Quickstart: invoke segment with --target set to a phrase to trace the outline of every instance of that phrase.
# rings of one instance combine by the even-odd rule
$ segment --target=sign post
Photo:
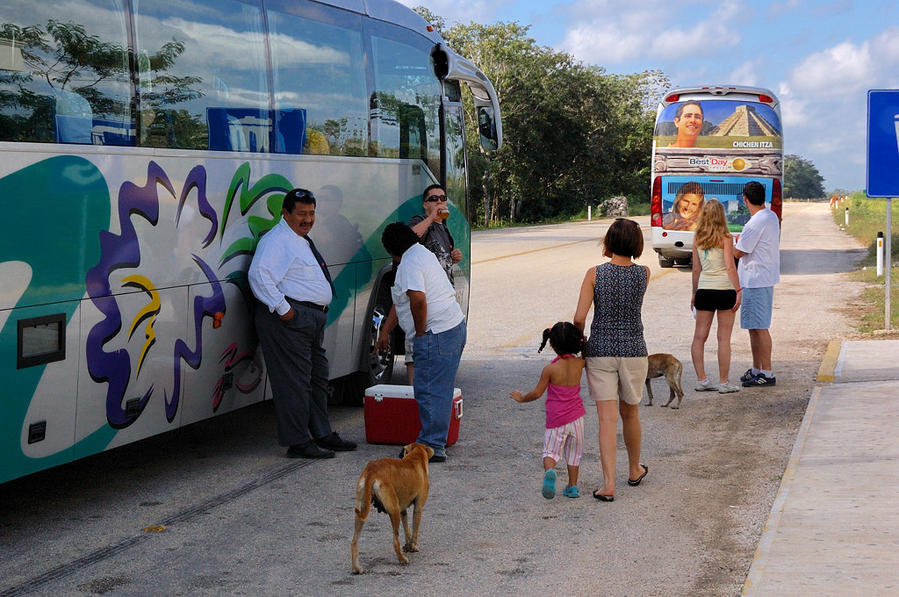
[[[885,263],[885,330],[891,330],[891,250],[892,228],[892,198],[899,196],[899,90],[868,90],[867,170],[866,196],[874,198],[879,197],[886,198]]]
[[[891,198],[886,198],[886,226],[887,232],[885,241],[886,259],[885,290],[885,330],[891,330],[891,263],[892,213]]]

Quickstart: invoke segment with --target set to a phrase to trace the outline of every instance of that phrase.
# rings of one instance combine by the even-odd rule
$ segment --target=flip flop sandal
[[[644,470],[643,474],[636,479],[628,479],[628,485],[633,486],[638,486],[646,476],[648,473],[648,465],[640,463]]]

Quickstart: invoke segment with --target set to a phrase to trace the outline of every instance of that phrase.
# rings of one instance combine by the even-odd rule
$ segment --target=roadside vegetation
[[[886,232],[884,228],[886,221],[886,201],[882,199],[869,199],[861,192],[854,192],[831,209],[835,223],[868,247],[868,254],[859,265],[860,269],[852,274],[853,279],[864,282],[867,286],[861,296],[863,304],[857,315],[856,326],[859,332],[867,334],[884,329],[885,321],[885,275],[876,276],[876,241],[878,232]],[[892,203],[892,226],[891,251],[892,255],[891,282],[891,326],[895,332],[899,325],[899,287],[896,280],[899,275],[899,222],[899,201],[895,200]],[[845,226],[846,208],[849,208],[849,225]]]
[[[634,214],[639,212],[636,204],[645,204],[648,214],[651,147],[656,105],[671,82],[659,71],[625,74],[607,73],[602,67],[586,65],[569,54],[538,44],[529,34],[529,27],[514,23],[447,25],[444,19],[419,6],[415,10],[431,23],[454,50],[470,59],[491,79],[501,100],[504,146],[488,158],[478,150],[477,121],[469,94],[462,94],[466,117],[472,226],[481,228],[586,218],[586,206],[594,207],[615,196],[626,196]]]

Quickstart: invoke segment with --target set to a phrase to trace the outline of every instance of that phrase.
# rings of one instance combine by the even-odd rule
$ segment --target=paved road
[[[474,238],[470,338],[458,380],[466,402],[462,433],[447,463],[432,467],[432,493],[424,515],[420,551],[405,568],[394,561],[386,517],[375,516],[366,527],[359,547],[367,575],[351,576],[348,545],[352,532],[353,485],[366,460],[393,454],[396,448],[363,444],[358,451],[326,462],[289,462],[275,444],[273,412],[266,404],[0,486],[0,595],[26,594],[203,595],[489,595],[554,593],[620,595],[739,595],[779,487],[828,341],[849,331],[843,309],[860,288],[843,277],[859,254],[818,205],[789,205],[784,222],[784,280],[777,292],[774,323],[778,386],[763,393],[744,392],[724,398],[687,392],[682,409],[644,409],[644,456],[652,471],[640,489],[621,486],[614,504],[602,504],[590,498],[544,500],[539,493],[542,410],[539,402],[521,406],[508,399],[508,391],[533,384],[548,356],[535,354],[541,329],[557,320],[570,318],[584,270],[600,260],[597,243],[609,221],[477,233]],[[672,352],[685,362],[685,388],[694,382],[689,365],[689,273],[682,270],[659,270],[649,248],[643,261],[654,268],[644,314],[650,351]],[[339,409],[333,415],[343,436],[363,439],[363,416],[359,409]],[[585,495],[599,482],[598,449],[589,444],[580,474]],[[750,358],[745,332],[734,333],[734,374],[739,375]],[[588,415],[588,434],[596,434],[595,412]],[[153,524],[165,527],[163,532],[144,531]]]

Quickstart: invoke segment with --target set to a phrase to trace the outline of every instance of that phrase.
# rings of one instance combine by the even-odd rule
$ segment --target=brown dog
[[[671,407],[673,409],[678,409],[684,395],[681,386],[682,369],[683,369],[681,362],[671,354],[661,353],[657,353],[648,356],[649,365],[645,382],[648,395],[648,406],[652,405],[653,397],[650,380],[654,378],[664,376],[668,384],[670,391],[670,396],[669,401],[661,406],[666,407],[674,400],[675,394],[678,399],[677,404]]]
[[[373,503],[380,512],[387,512],[390,517],[393,529],[395,553],[401,563],[408,564],[410,560],[401,552],[399,540],[399,524],[402,520],[406,540],[403,550],[409,552],[418,552],[418,535],[422,509],[427,499],[429,491],[428,462],[435,452],[432,448],[416,443],[405,445],[403,459],[383,458],[369,462],[365,467],[356,486],[355,530],[351,543],[351,555],[353,572],[360,575],[364,572],[359,563],[358,540]],[[407,518],[407,507],[414,504],[413,525],[411,536]]]

